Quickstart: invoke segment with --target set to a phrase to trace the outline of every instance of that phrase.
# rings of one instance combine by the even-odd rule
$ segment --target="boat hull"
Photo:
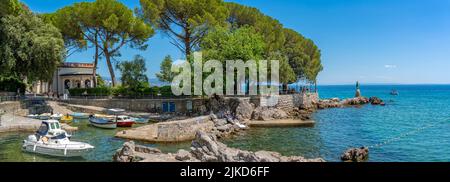
[[[134,123],[134,121],[124,121],[122,122],[117,122],[117,127],[132,127],[132,126]]]
[[[90,124],[93,126],[100,128],[107,129],[116,129],[117,127],[117,123],[105,123],[107,124],[101,123],[95,123],[91,122]]]
[[[100,119],[94,118],[90,118],[89,121],[91,125],[99,128],[108,129],[116,129],[117,127],[117,123],[115,122],[109,121],[111,122],[101,122]]]
[[[53,147],[48,147],[44,144],[36,144],[36,147],[34,144],[30,143],[29,144],[25,144],[22,146],[22,150],[28,152],[32,153],[36,153],[44,155],[54,156],[61,157],[78,157],[83,155],[91,151],[93,149],[91,148],[85,148],[87,147],[81,148],[83,147],[78,148],[74,148],[66,149],[62,147],[52,148]]]
[[[70,115],[71,116],[75,119],[89,119],[89,115],[87,114],[79,113],[75,113]]]

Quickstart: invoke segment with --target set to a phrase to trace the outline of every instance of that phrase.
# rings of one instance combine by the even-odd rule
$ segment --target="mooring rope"
[[[385,145],[387,145],[405,138],[412,135],[419,133],[425,130],[439,125],[444,123],[448,122],[447,120],[445,121],[439,122],[431,124],[426,125],[407,132],[401,134],[395,137],[393,137],[378,143],[374,145],[366,146],[367,148],[371,149],[376,148],[380,148]]]

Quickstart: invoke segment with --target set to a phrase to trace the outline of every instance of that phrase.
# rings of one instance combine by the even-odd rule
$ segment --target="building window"
[[[64,83],[64,88],[66,89],[70,89],[70,80],[65,80]]]
[[[90,88],[91,86],[91,81],[89,80],[85,80],[85,84],[84,82],[85,86],[85,88]]]
[[[76,88],[81,88],[81,82],[78,80],[75,81]]]

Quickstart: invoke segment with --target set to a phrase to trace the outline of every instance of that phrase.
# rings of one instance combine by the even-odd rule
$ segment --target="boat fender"
[[[36,150],[37,145],[35,144],[33,147],[33,152],[37,151]]]

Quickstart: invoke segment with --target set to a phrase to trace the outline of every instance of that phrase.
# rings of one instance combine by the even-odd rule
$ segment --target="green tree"
[[[264,56],[265,44],[263,37],[251,27],[245,26],[237,29],[230,29],[222,27],[217,27],[208,34],[201,43],[200,47],[201,47],[204,59],[202,60],[216,60],[221,61],[225,67],[226,60],[241,60],[246,61],[251,60],[255,60],[257,64]],[[226,69],[224,69],[224,79],[222,80],[226,81]],[[251,74],[247,69],[245,74]],[[206,78],[207,74],[204,74],[204,78]],[[246,82],[248,86],[251,82]],[[236,84],[235,89],[236,91]]]
[[[306,64],[306,69],[305,73],[306,75],[306,79],[311,83],[315,85],[316,91],[317,89],[317,77],[319,73],[323,70],[323,67],[321,63],[321,53],[317,46],[316,46],[312,40],[308,40],[305,44],[305,54],[307,55],[308,59],[307,63]]]
[[[203,37],[207,34],[208,29],[213,26],[219,25],[223,25],[227,16],[227,10],[222,0],[140,0],[141,5],[141,9],[138,10],[143,18],[152,25],[158,29],[166,33],[171,39],[171,43],[183,52],[187,59],[191,54],[192,50],[195,50]]]
[[[224,62],[227,60],[241,60],[245,61],[250,60],[261,60],[264,55],[265,43],[263,37],[251,27],[246,26],[233,30],[222,27],[216,27],[212,32],[211,30],[201,43],[200,47],[201,47],[204,59],[205,60],[212,60],[210,59],[218,60]]]
[[[171,71],[172,66],[173,62],[172,59],[169,54],[168,56],[165,57],[160,66],[161,72],[156,74],[156,75],[159,80],[163,82],[171,82],[176,75],[175,73]]]
[[[17,16],[10,15],[2,18],[0,24],[0,41],[0,62],[1,74],[14,75],[19,78],[26,79],[30,82],[38,80],[42,80],[47,81],[51,79],[58,65],[63,61],[64,53],[64,42],[58,29],[50,24],[45,23],[42,19],[28,11],[25,11]]]
[[[118,63],[116,67],[121,73],[122,86],[129,88],[129,89],[135,93],[137,93],[141,92],[143,88],[148,87],[149,87],[148,81],[148,77],[146,76],[146,72],[147,70],[145,64],[145,59],[141,56],[137,55],[132,61],[126,61]]]
[[[0,18],[9,15],[17,16],[21,13],[26,9],[24,4],[23,4],[18,0],[0,0]]]
[[[154,35],[154,30],[140,19],[133,15],[133,11],[128,8],[123,4],[115,0],[98,0],[94,2],[87,2],[77,3],[72,6],[67,8],[67,22],[65,24],[75,25],[74,31],[78,32],[79,29],[85,40],[99,49],[106,60],[111,77],[113,87],[116,83],[116,79],[112,62],[112,58],[116,56],[120,56],[120,50],[123,46],[128,45],[132,48],[144,50],[147,48],[146,42],[150,37]],[[100,55],[97,52],[95,56]]]
[[[106,82],[105,81],[101,76],[97,74],[96,76],[97,80],[96,78],[97,82],[97,87],[106,87]]]
[[[306,39],[300,34],[297,32],[291,29],[284,29],[285,39],[284,45],[282,50],[283,54],[287,56],[289,64],[295,73],[297,78],[297,79],[301,79],[306,78],[306,65],[308,61],[308,58],[305,52]]]
[[[266,45],[266,56],[272,52],[280,50],[284,42],[283,25],[279,21],[260,12],[258,9],[238,4],[237,3],[227,2],[226,5],[229,11],[229,15],[227,21],[231,24],[233,29],[235,29],[244,26],[252,26],[258,33],[262,35],[265,41]]]

